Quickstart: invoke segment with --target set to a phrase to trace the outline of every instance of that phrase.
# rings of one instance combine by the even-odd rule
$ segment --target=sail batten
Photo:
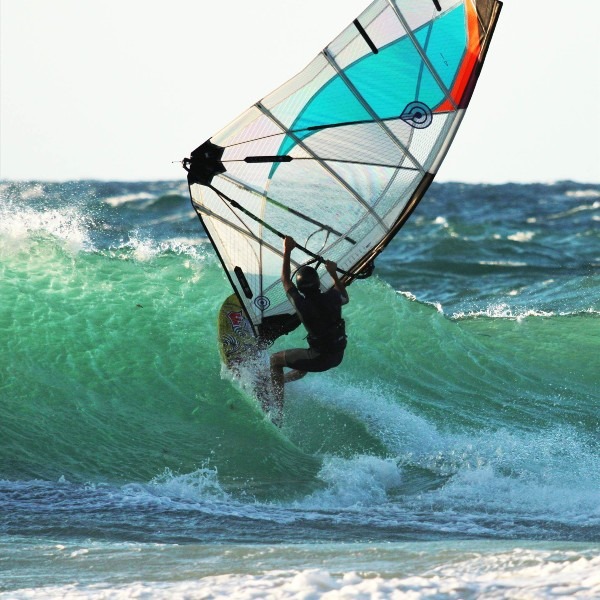
[[[257,334],[274,336],[295,325],[293,310],[281,285],[281,236],[292,235],[303,250],[294,256],[294,265],[314,264],[325,287],[331,284],[323,264],[326,259],[336,261],[346,281],[371,274],[374,260],[407,221],[427,191],[451,145],[473,93],[503,3],[498,0],[375,0],[298,74],[255,104],[184,159],[193,205]],[[273,324],[288,324],[273,334]]]

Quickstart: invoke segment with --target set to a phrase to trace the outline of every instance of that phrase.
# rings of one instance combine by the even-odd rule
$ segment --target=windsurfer
[[[337,275],[337,266],[335,262],[325,261],[325,267],[335,283],[327,292],[321,292],[318,273],[313,267],[306,265],[300,268],[296,275],[296,285],[291,279],[291,253],[297,244],[291,236],[285,236],[283,243],[283,262],[281,280],[288,298],[308,333],[307,339],[309,348],[297,348],[280,351],[271,356],[271,375],[274,391],[276,407],[280,413],[283,407],[285,383],[295,381],[305,376],[307,372],[322,372],[338,366],[342,361],[346,344],[345,323],[341,316],[341,307],[349,302],[346,288]],[[284,375],[284,366],[293,369]]]

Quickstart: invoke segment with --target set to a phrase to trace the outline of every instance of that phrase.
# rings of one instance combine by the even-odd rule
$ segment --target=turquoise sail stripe
[[[468,41],[467,36],[466,14],[464,5],[460,5],[437,20],[432,22],[430,27],[422,28],[415,32],[415,36],[422,47],[426,49],[426,55],[446,87],[450,89],[458,72],[464,56]],[[429,70],[425,68],[425,76],[431,80],[430,86],[434,85],[437,87]],[[429,104],[433,108],[443,100]]]
[[[445,99],[443,92],[427,68],[423,68],[423,61],[410,39],[405,36],[380,49],[378,54],[369,53],[345,69],[345,74],[366,101],[381,119],[397,118],[409,103],[416,100],[423,102],[433,109]],[[466,46],[465,7],[461,5],[417,30],[414,34],[446,86],[450,88],[460,66]],[[290,128],[300,140],[304,139],[317,132],[306,128],[346,122],[369,120],[371,116],[356,98],[340,76],[336,74],[316,92],[298,115]],[[297,142],[291,137],[286,135],[277,154],[287,155]],[[275,162],[271,171],[271,178],[279,165]]]

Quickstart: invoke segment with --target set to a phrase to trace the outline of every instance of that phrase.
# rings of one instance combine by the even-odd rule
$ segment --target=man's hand
[[[335,279],[337,271],[337,264],[336,262],[327,260],[324,264],[327,271],[331,276]]]
[[[342,298],[342,305],[346,304],[349,301],[347,292],[346,287],[339,278],[337,274],[337,262],[327,260],[324,264],[327,271],[332,278],[334,282],[334,288],[341,294]]]
[[[289,236],[285,236],[283,243],[284,253],[286,254],[290,254],[292,250],[296,247],[297,247],[297,244],[293,237]]]

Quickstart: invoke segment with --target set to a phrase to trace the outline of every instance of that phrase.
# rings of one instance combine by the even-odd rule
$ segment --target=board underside
[[[245,382],[250,384],[253,396],[259,401],[263,411],[271,416],[271,420],[277,421],[277,413],[273,413],[273,404],[271,394],[271,383],[269,367],[264,355],[265,346],[255,335],[250,322],[243,309],[239,299],[236,294],[232,294],[223,303],[218,314],[218,339],[221,358],[225,367],[235,375],[243,379],[250,377]]]
[[[232,294],[223,303],[220,309],[218,319],[218,334],[220,354],[223,362],[228,369],[234,370],[249,359],[254,359],[260,350],[258,340],[236,294]]]

